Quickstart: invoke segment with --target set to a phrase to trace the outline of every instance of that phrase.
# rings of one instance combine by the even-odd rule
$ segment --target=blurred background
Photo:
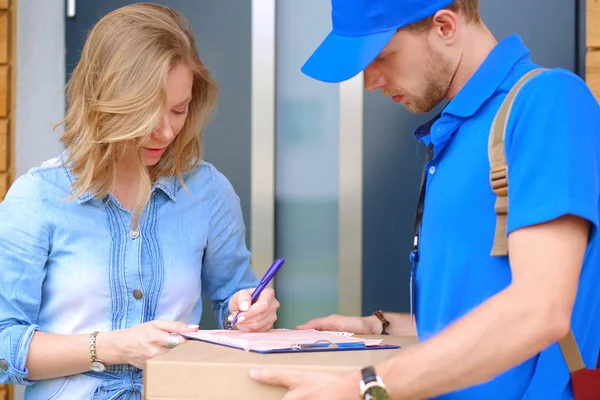
[[[424,151],[411,136],[413,129],[438,113],[414,116],[379,93],[364,93],[361,74],[344,84],[326,84],[309,79],[299,71],[302,64],[331,29],[329,0],[194,0],[156,0],[185,14],[194,25],[200,56],[221,86],[219,106],[205,133],[205,157],[229,178],[240,198],[247,230],[247,243],[253,253],[253,266],[260,277],[276,256],[287,259],[274,284],[281,305],[278,326],[290,328],[309,319],[335,313],[367,315],[378,309],[403,312],[409,309],[408,253],[412,244],[413,217]],[[12,180],[63,150],[59,140],[62,130],[52,128],[65,115],[64,86],[79,57],[88,29],[106,13],[134,1],[113,0],[0,0],[0,201]],[[482,17],[499,41],[513,33],[520,34],[536,62],[546,67],[561,67],[579,74],[594,88],[600,86],[600,59],[592,49],[586,57],[586,47],[600,47],[600,23],[586,30],[586,13],[600,22],[599,1],[569,0],[481,1]],[[208,306],[200,326],[206,330],[216,326]],[[14,399],[21,399],[21,390],[17,388]]]

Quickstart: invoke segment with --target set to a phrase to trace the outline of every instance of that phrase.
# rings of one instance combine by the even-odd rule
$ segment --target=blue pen
[[[251,299],[251,304],[254,304],[262,292],[273,278],[281,267],[284,264],[285,260],[281,258],[277,258],[273,263],[266,272],[259,284],[252,294]],[[242,311],[238,311],[231,323],[232,326],[235,325],[241,312]]]

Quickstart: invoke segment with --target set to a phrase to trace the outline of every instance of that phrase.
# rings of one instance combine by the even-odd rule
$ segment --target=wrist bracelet
[[[382,325],[382,329],[381,333],[382,335],[386,335],[389,333],[386,331],[386,327],[390,325],[390,322],[384,317],[382,309],[377,311],[372,314],[374,315],[381,321]]]
[[[229,319],[229,318],[231,315],[231,311],[228,310],[226,314],[225,315],[223,325],[225,330],[232,330],[233,328]]]

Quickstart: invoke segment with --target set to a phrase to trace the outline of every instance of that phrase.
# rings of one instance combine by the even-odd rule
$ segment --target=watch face
[[[91,361],[90,368],[91,370],[97,372],[103,372],[106,368],[106,367],[102,362],[98,361],[93,361],[92,363]]]
[[[379,386],[373,386],[367,390],[364,396],[364,400],[388,400],[388,395],[387,390]]]

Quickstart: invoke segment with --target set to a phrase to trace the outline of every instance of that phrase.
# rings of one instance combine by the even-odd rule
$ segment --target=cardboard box
[[[400,349],[316,352],[306,353],[260,354],[198,341],[190,341],[148,362],[144,375],[144,396],[146,400],[173,399],[183,400],[202,399],[245,399],[280,400],[286,392],[283,388],[266,386],[253,381],[249,376],[250,368],[260,365],[264,366],[324,370],[338,374],[343,374],[369,365],[376,364],[395,354]],[[398,345],[405,347],[417,342],[416,337],[370,336],[356,336],[367,338],[383,338],[384,343]]]

